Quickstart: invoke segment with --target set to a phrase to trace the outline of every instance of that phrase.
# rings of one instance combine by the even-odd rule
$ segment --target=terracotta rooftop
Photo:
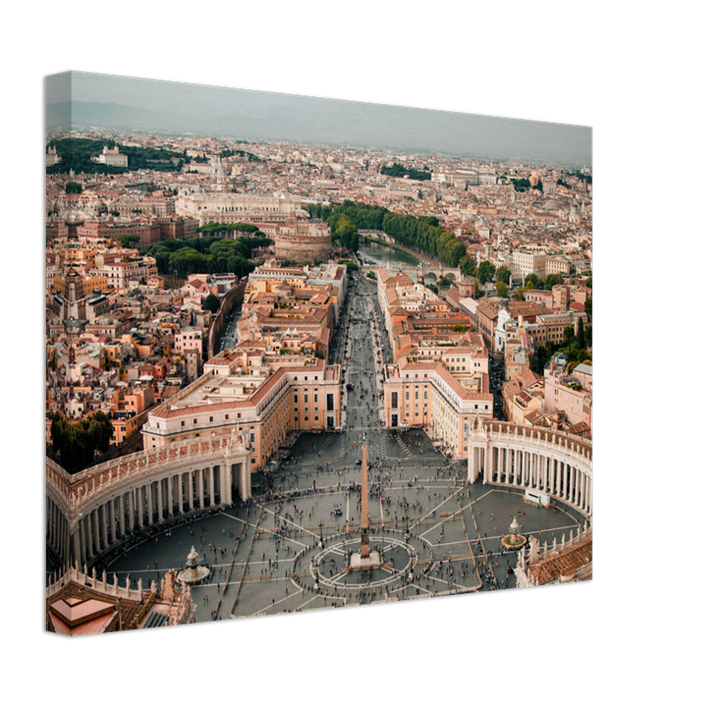
[[[562,577],[568,578],[575,574],[579,569],[592,562],[592,533],[587,538],[555,555],[545,558],[530,566],[529,571],[530,577],[541,584],[552,582]]]

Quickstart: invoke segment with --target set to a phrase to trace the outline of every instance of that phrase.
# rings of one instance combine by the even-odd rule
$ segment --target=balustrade
[[[473,483],[482,476],[483,483],[494,483],[541,490],[568,503],[587,515],[592,514],[592,445],[585,440],[562,432],[535,428],[498,421],[484,421],[470,434],[468,460],[468,481]]]
[[[122,541],[132,532],[183,514],[229,503],[233,488],[246,500],[250,495],[250,474],[249,451],[232,434],[172,444],[160,449],[144,451],[106,462],[71,476],[52,460],[46,459],[46,480],[47,492],[46,535],[48,544],[64,565],[74,560],[88,562]]]

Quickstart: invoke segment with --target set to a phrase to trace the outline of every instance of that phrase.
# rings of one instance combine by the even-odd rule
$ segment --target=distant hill
[[[140,169],[150,169],[162,171],[180,171],[184,162],[183,154],[162,148],[149,148],[117,144],[122,154],[126,155],[128,159],[127,168],[101,164],[93,160],[102,152],[104,146],[114,147],[116,143],[112,140],[94,140],[83,138],[73,137],[51,140],[49,146],[54,147],[61,159],[59,163],[45,168],[48,174],[68,173],[71,169],[76,173],[92,173],[117,174]]]
[[[279,139],[283,134],[282,122],[287,114],[286,109],[270,115],[250,111],[236,116],[217,114],[213,116],[211,107],[205,112],[202,106],[193,105],[187,112],[148,110],[116,104],[74,101],[72,105],[72,118],[70,118],[70,102],[63,102],[46,105],[46,132],[59,129],[95,127],[133,132],[149,132],[157,134],[176,134],[191,133],[213,137]],[[311,131],[313,138],[316,131]]]
[[[129,130],[158,130],[158,125],[171,121],[172,116],[167,113],[152,111],[111,103],[66,101],[46,105],[46,128],[47,132],[60,128],[70,128],[70,120],[73,127],[89,127],[91,126]],[[181,119],[176,119],[178,127],[181,123]]]

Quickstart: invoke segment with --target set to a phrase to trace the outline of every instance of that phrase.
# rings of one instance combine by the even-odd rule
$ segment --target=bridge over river
[[[376,271],[381,267],[402,269],[412,277],[422,280],[429,274],[438,280],[445,276],[453,280],[461,279],[461,273],[459,268],[452,268],[437,262],[430,262],[421,254],[416,254],[409,250],[405,250],[391,244],[386,245],[378,242],[383,240],[387,241],[388,237],[383,232],[367,231],[359,231],[360,235],[364,236],[357,254],[363,272]],[[368,237],[375,239],[368,241]],[[418,260],[423,261],[418,265]]]

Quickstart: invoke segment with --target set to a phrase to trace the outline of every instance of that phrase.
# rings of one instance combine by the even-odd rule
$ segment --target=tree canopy
[[[340,241],[343,247],[355,252],[359,249],[359,238],[357,226],[346,214],[340,213],[334,213],[326,219],[331,228],[331,236],[333,240]]]
[[[346,200],[342,204],[333,208],[333,214],[345,214],[355,225],[358,229],[381,230],[393,238],[399,244],[408,246],[430,256],[434,256],[444,264],[457,268],[461,259],[466,253],[466,246],[454,234],[440,227],[437,217],[431,216],[415,216],[398,214],[382,207]],[[321,213],[320,209],[313,209],[313,213]]]
[[[255,266],[249,259],[253,248],[267,245],[273,241],[265,237],[250,236],[238,239],[203,237],[192,239],[175,239],[152,244],[144,253],[155,258],[159,273],[174,274],[184,278],[191,273],[208,273],[231,272],[239,277],[243,277],[253,270]]]
[[[85,173],[118,174],[143,169],[162,171],[178,171],[182,168],[183,158],[181,153],[162,148],[150,148],[135,146],[121,145],[113,140],[97,140],[75,137],[69,137],[50,141],[49,146],[55,148],[62,161],[45,169],[48,174],[67,174],[72,169],[76,174]],[[119,147],[121,154],[128,156],[128,168],[102,164],[92,159],[100,155],[106,146],[111,147]]]
[[[68,473],[73,474],[94,464],[95,454],[107,452],[113,433],[113,427],[109,418],[102,412],[98,411],[88,417],[76,422],[69,422],[60,412],[55,413],[51,427],[51,436],[53,449],[59,456],[61,465]]]
[[[217,296],[211,293],[204,300],[202,306],[203,310],[208,310],[213,314],[217,312],[221,305],[220,301]]]
[[[417,170],[413,168],[406,167],[398,163],[394,163],[391,167],[384,165],[381,169],[381,174],[396,177],[403,177],[408,176],[408,178],[416,180],[431,180],[431,172],[427,171]]]

